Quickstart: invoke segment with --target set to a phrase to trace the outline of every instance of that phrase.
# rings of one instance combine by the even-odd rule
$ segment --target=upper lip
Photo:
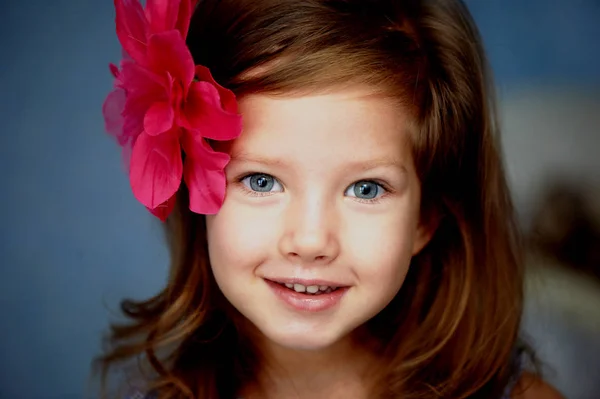
[[[309,279],[293,278],[277,277],[269,278],[265,277],[265,279],[278,283],[287,284],[300,284],[306,286],[317,286],[340,287],[346,287],[350,285],[347,284],[325,280],[317,279]]]

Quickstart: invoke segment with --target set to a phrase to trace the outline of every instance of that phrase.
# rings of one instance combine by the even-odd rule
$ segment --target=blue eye
[[[349,186],[345,194],[350,197],[355,197],[362,200],[373,200],[382,195],[387,191],[379,184],[372,181],[365,180],[363,181],[359,181]]]
[[[266,174],[253,174],[245,176],[241,181],[248,189],[254,192],[261,193],[268,193],[273,191],[277,192],[282,191],[281,184],[273,176]]]

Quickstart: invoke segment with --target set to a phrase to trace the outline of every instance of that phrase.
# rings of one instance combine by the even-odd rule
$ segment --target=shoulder
[[[130,387],[130,388],[126,390],[125,395],[121,398],[124,399],[156,399],[157,395],[153,392],[149,392],[146,390],[141,388],[135,387]]]
[[[564,397],[553,387],[545,382],[539,377],[533,374],[525,372],[514,387],[511,395],[511,399],[564,399]]]
[[[131,391],[133,392],[129,392],[123,399],[152,399],[152,397],[151,395],[147,395],[143,393],[140,391]]]

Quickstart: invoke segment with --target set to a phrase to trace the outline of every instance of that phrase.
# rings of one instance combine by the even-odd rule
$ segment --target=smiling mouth
[[[316,295],[327,294],[335,291],[339,289],[339,287],[330,286],[324,285],[309,285],[307,286],[302,284],[294,283],[295,284],[289,283],[283,283],[272,281],[272,282],[277,284],[290,290],[299,293],[309,295]]]

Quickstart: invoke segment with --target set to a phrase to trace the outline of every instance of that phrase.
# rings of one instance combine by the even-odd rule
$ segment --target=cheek
[[[213,269],[240,269],[257,266],[268,254],[264,251],[269,245],[273,246],[274,229],[272,221],[265,220],[265,213],[260,213],[239,205],[230,205],[226,202],[217,215],[207,216],[207,235],[210,258]]]
[[[414,242],[416,237],[418,224],[413,207],[404,207],[404,212],[391,213],[380,219],[372,219],[364,221],[369,228],[360,229],[356,228],[350,229],[348,248],[351,252],[353,263],[361,283],[374,289],[378,287],[387,291],[396,291],[401,287],[411,262]]]
[[[376,240],[378,241],[363,242],[362,250],[353,252],[356,260],[360,259],[355,265],[355,270],[359,283],[358,289],[360,293],[361,301],[367,309],[370,316],[376,315],[388,305],[398,293],[404,283],[412,258],[409,245],[400,241],[388,239]],[[362,249],[356,246],[357,251]]]
[[[362,284],[366,284],[383,287],[395,287],[399,289],[410,264],[412,256],[412,235],[408,232],[404,232],[399,229],[388,231],[386,235],[373,235],[370,237],[365,237],[361,240],[356,240],[352,248],[354,264]]]

